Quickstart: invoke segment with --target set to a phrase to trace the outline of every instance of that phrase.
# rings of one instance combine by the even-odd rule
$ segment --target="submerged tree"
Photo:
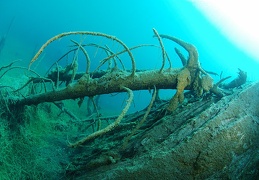
[[[162,58],[163,56],[162,67],[158,70],[153,70],[136,72],[136,68],[135,61],[130,49],[121,41],[115,37],[101,33],[91,32],[69,32],[60,34],[52,38],[45,43],[31,61],[29,67],[34,63],[46,47],[52,42],[65,36],[77,34],[95,36],[101,36],[110,39],[119,43],[123,46],[125,50],[121,52],[113,54],[102,60],[100,66],[122,53],[127,52],[131,58],[132,66],[132,70],[130,71],[123,70],[116,67],[101,73],[97,79],[94,75],[99,73],[97,72],[89,73],[90,65],[90,59],[82,45],[78,45],[79,47],[84,53],[87,59],[87,66],[86,71],[75,83],[73,81],[77,75],[78,62],[74,60],[66,71],[68,72],[52,72],[51,80],[55,82],[64,79],[68,80],[69,77],[71,82],[64,88],[44,93],[29,96],[25,98],[18,99],[16,102],[17,105],[25,105],[38,104],[44,102],[50,102],[68,99],[72,99],[81,98],[87,96],[89,97],[102,94],[107,94],[115,92],[122,92],[126,90],[121,87],[126,87],[132,90],[138,90],[151,89],[155,86],[159,89],[177,89],[177,92],[171,100],[168,106],[168,110],[172,111],[176,108],[178,103],[182,101],[183,90],[186,89],[195,91],[197,95],[202,95],[203,90],[208,91],[212,86],[212,79],[201,67],[198,58],[198,54],[196,48],[192,45],[170,36],[164,35],[160,35],[154,30],[156,36],[159,40],[162,51]],[[181,60],[186,62],[182,68],[174,68],[164,69],[166,54],[161,38],[165,38],[173,41],[177,43],[187,50],[189,57],[185,60],[183,56],[180,56]],[[35,78],[31,81],[37,81]],[[54,73],[56,76],[52,77]]]
[[[135,61],[131,51],[144,45],[137,46],[129,49],[121,40],[113,36],[97,32],[68,32],[57,35],[48,40],[40,49],[30,62],[29,67],[37,60],[46,47],[54,41],[66,36],[76,35],[89,36],[96,36],[108,39],[117,43],[122,46],[124,50],[115,53],[110,50],[109,47],[91,43],[85,45],[72,41],[76,47],[67,53],[74,51],[75,56],[71,63],[65,67],[58,66],[59,59],[56,63],[56,69],[48,73],[47,77],[33,77],[22,87],[14,91],[17,92],[33,83],[33,84],[40,83],[45,87],[46,83],[50,83],[53,88],[43,92],[37,93],[35,89],[32,94],[26,96],[12,97],[7,101],[9,106],[13,106],[36,105],[43,102],[55,102],[68,99],[79,99],[79,106],[83,101],[84,97],[93,97],[97,95],[119,92],[126,92],[130,95],[126,106],[119,117],[111,124],[107,127],[94,133],[86,138],[70,146],[75,147],[88,140],[96,137],[116,127],[127,112],[133,99],[133,95],[132,91],[140,90],[161,89],[176,89],[176,92],[169,102],[166,111],[170,112],[174,111],[177,107],[184,99],[184,90],[190,90],[198,97],[202,95],[204,91],[210,91],[212,88],[214,93],[220,94],[217,88],[213,88],[213,80],[207,72],[202,69],[199,62],[197,49],[192,45],[174,37],[160,34],[153,28],[154,35],[158,40],[160,48],[162,52],[162,64],[160,69],[140,71],[136,69]],[[163,44],[162,38],[170,40],[183,47],[188,53],[188,58],[184,57],[179,50],[174,48],[183,65],[183,68],[175,68],[171,67],[171,63]],[[93,46],[102,49],[106,52],[107,57],[102,60],[96,71],[90,72],[90,68],[91,60],[84,46]],[[83,74],[78,72],[78,64],[77,57],[78,51],[82,51],[86,59],[86,70]],[[119,55],[126,52],[130,58],[132,67],[131,70],[126,70]],[[107,63],[109,68],[105,71],[97,71],[100,67]],[[61,88],[57,88],[60,82],[66,82],[66,86]],[[168,60],[170,67],[165,69],[166,60]],[[122,64],[122,70],[117,65],[118,62]],[[113,61],[113,67],[111,64]]]

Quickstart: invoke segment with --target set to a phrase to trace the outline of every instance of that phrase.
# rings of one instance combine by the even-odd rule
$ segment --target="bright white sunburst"
[[[259,1],[255,0],[196,0],[192,0],[193,4],[205,14],[214,24],[218,26],[222,33],[226,35],[229,39],[252,56],[259,61],[259,5]]]

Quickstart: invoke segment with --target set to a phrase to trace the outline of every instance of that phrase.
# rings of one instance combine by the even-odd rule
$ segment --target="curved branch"
[[[105,58],[100,61],[100,65],[97,67],[95,71],[96,71],[104,64],[110,59],[116,57],[121,54],[125,53],[126,51],[127,50],[122,50],[124,51],[121,51],[117,53],[111,53],[113,54]],[[145,44],[141,45],[135,46],[129,49],[130,50],[136,49],[141,47],[148,46],[156,47],[158,46],[148,44]]]
[[[77,147],[82,144],[86,142],[104,134],[110,131],[119,125],[119,124],[129,109],[130,106],[133,100],[133,91],[126,87],[122,87],[123,90],[127,91],[129,98],[128,98],[126,106],[124,108],[121,113],[115,121],[111,124],[105,128],[101,130],[95,132],[91,134],[83,139],[79,140],[79,141],[69,145],[69,147]]]
[[[86,58],[86,65],[87,63],[86,69],[86,73],[89,74],[90,66],[90,59],[88,54],[82,45],[77,42],[73,40],[70,40],[77,45],[78,47],[79,45],[79,47],[82,51],[84,54]]]
[[[81,34],[82,35],[86,35],[99,36],[107,38],[115,41],[122,45],[124,48],[128,53],[131,59],[132,65],[132,71],[131,76],[134,76],[136,69],[135,61],[133,55],[128,47],[122,41],[117,38],[113,36],[108,35],[103,33],[96,32],[82,31],[77,31],[73,32],[67,32],[59,34],[51,38],[44,44],[42,46],[36,54],[32,59],[30,62],[29,67],[30,70],[31,65],[36,61],[43,51],[48,45],[54,41],[66,36],[73,35],[77,35]]]
[[[163,62],[162,60],[162,66],[160,70],[161,73],[164,67],[165,63],[166,52],[162,41],[162,40],[157,31],[153,28],[153,31],[156,37],[157,37],[162,50],[162,58]]]
[[[196,47],[191,44],[185,42],[172,36],[165,35],[161,34],[160,36],[161,38],[165,38],[171,40],[175,42],[181,46],[187,51],[189,55],[187,64],[185,65],[188,67],[197,68],[201,67],[200,66],[198,59],[198,53]]]

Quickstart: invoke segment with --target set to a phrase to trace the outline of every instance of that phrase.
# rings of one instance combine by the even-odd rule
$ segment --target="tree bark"
[[[50,102],[63,100],[68,99],[74,99],[87,96],[91,97],[92,96],[126,91],[121,88],[122,86],[127,87],[132,90],[144,90],[153,89],[154,85],[158,89],[176,89],[177,81],[177,76],[182,69],[171,69],[165,70],[161,73],[157,70],[153,70],[141,72],[136,72],[134,77],[130,76],[131,73],[117,69],[112,71],[111,73],[107,73],[103,76],[99,78],[92,79],[86,74],[81,77],[76,83],[70,84],[66,87],[61,89],[44,93],[29,96],[19,100],[14,104],[19,105],[35,105],[44,102]]]
[[[198,96],[202,94],[203,90],[208,91],[213,87],[213,80],[200,66],[198,58],[198,52],[194,46],[174,37],[163,35],[159,35],[156,31],[156,36],[159,40],[163,55],[162,67],[158,70],[141,71],[139,72],[136,71],[135,62],[129,48],[122,42],[116,38],[102,33],[84,32],[70,32],[57,35],[47,41],[40,49],[30,63],[30,66],[37,59],[44,49],[46,47],[52,42],[64,36],[75,34],[102,36],[118,42],[125,48],[125,52],[128,52],[132,62],[132,71],[126,71],[120,70],[115,67],[105,73],[100,75],[100,77],[94,78],[90,75],[93,75],[87,71],[77,82],[68,84],[65,88],[60,89],[56,89],[52,91],[40,94],[33,95],[16,100],[14,105],[35,105],[44,102],[51,102],[69,99],[81,98],[87,96],[91,97],[97,95],[126,91],[122,87],[128,88],[132,90],[146,90],[153,89],[154,85],[158,89],[176,89],[176,93],[169,102],[168,109],[170,112],[177,108],[178,104],[182,102],[184,98],[183,92],[187,89],[195,91]],[[188,53],[188,59],[184,59],[184,57],[180,56],[181,60],[185,62],[183,68],[174,68],[164,69],[165,57],[165,50],[161,38],[165,38],[175,42],[184,48]],[[115,57],[115,53],[112,56],[105,58],[104,64],[110,58]],[[76,77],[75,70],[72,68],[72,77]],[[71,67],[77,66],[77,62],[72,62]],[[178,55],[182,55],[178,51]],[[59,73],[57,73],[57,77],[59,77]],[[88,65],[90,65],[89,61]]]

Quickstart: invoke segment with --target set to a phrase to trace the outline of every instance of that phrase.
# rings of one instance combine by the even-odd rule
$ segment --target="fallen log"
[[[87,72],[75,82],[69,83],[66,87],[43,93],[36,94],[14,100],[15,105],[36,105],[43,102],[52,102],[61,100],[82,98],[86,96],[91,97],[96,95],[107,94],[118,92],[122,92],[126,91],[121,87],[126,87],[132,90],[145,90],[153,89],[154,85],[158,89],[176,89],[177,91],[170,101],[167,110],[169,111],[173,111],[177,108],[178,104],[182,102],[184,98],[183,91],[186,90],[193,90],[197,96],[202,95],[203,91],[209,91],[213,85],[213,79],[200,67],[200,63],[198,59],[198,52],[194,46],[174,37],[164,35],[160,35],[154,30],[156,36],[159,40],[163,56],[162,67],[158,70],[150,70],[137,72],[136,70],[134,58],[128,47],[121,41],[115,37],[101,33],[89,32],[70,32],[57,35],[47,41],[40,49],[30,63],[29,68],[34,63],[46,47],[52,42],[62,37],[76,34],[100,36],[114,40],[123,46],[125,52],[129,54],[132,64],[132,70],[130,71],[121,70],[116,67],[109,70],[98,78],[92,78],[88,71],[90,67],[87,67]],[[183,68],[174,68],[164,69],[165,57],[165,50],[161,38],[165,38],[175,42],[184,48],[188,52],[189,56]],[[73,80],[76,77],[77,61],[72,61],[71,68]],[[115,56],[114,54],[109,57],[105,58],[105,60],[101,61],[103,64]],[[88,65],[90,65],[89,58],[87,56]],[[81,50],[83,47],[79,44],[78,44]],[[83,52],[88,56],[86,51]]]

